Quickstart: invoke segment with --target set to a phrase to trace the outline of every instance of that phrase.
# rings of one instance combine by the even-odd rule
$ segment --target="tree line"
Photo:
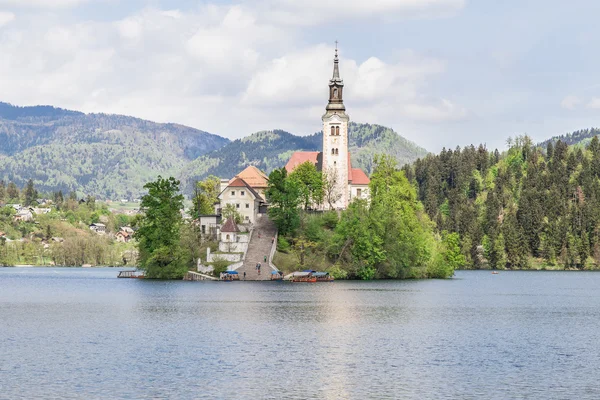
[[[430,219],[435,222],[437,230],[459,234],[461,250],[468,267],[501,269],[508,268],[596,268],[600,263],[600,141],[594,136],[586,147],[577,145],[569,146],[561,140],[547,142],[545,147],[535,146],[528,136],[508,140],[508,150],[502,153],[497,150],[490,151],[483,145],[444,150],[439,155],[431,155],[403,167],[403,171],[416,189],[418,197]]]

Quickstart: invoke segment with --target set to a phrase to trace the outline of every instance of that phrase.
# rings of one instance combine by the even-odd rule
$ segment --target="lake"
[[[119,269],[0,268],[0,399],[201,399],[600,399],[600,341],[600,272],[520,272],[458,271],[453,280],[362,282],[341,282],[314,284],[275,282],[160,282],[116,278]]]

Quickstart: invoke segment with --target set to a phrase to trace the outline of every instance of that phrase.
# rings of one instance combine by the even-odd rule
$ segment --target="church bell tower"
[[[334,204],[334,208],[347,208],[349,201],[348,174],[349,163],[348,148],[348,129],[349,117],[346,113],[343,101],[343,92],[344,84],[339,73],[339,64],[337,42],[336,43],[334,62],[333,76],[329,83],[329,101],[326,107],[326,111],[322,118],[323,124],[323,145],[322,170],[328,177],[328,179],[335,179],[336,183],[336,196],[337,200]]]

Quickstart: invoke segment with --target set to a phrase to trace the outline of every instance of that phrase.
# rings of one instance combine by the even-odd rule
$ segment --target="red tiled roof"
[[[356,185],[368,185],[370,182],[370,178],[359,168],[352,168],[352,179],[351,184]]]
[[[244,180],[240,178],[234,178],[228,185],[228,187],[244,187],[248,186]]]
[[[236,178],[240,178],[244,180],[248,185],[254,188],[268,188],[268,176],[261,171],[255,166],[248,166],[248,167],[235,176],[229,183],[233,182]]]
[[[316,165],[317,165],[318,161],[318,156],[321,152],[294,152],[285,167],[288,173],[292,172],[297,166],[307,161],[309,161]]]
[[[239,178],[234,178],[232,182],[230,182],[226,188],[221,192],[221,194],[226,190],[231,187],[243,187],[248,189],[254,196],[254,197],[260,201],[263,201],[263,198],[243,179]]]
[[[221,232],[232,233],[236,232],[240,232],[240,231],[238,227],[235,223],[232,217],[229,217],[226,222],[221,229]]]

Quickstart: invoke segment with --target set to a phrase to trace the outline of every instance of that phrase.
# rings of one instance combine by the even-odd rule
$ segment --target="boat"
[[[120,271],[118,275],[118,278],[130,278],[141,279],[145,278],[144,272],[142,271],[131,270],[128,270],[124,271]]]
[[[274,281],[279,281],[283,280],[283,272],[279,271],[272,271],[271,274],[271,280]]]
[[[327,272],[315,272],[311,275],[315,277],[317,282],[330,282],[334,281],[334,278]]]
[[[236,271],[226,271],[220,274],[220,280],[227,281],[229,281],[240,280],[239,273]]]
[[[311,275],[313,271],[302,271],[300,272],[294,272],[292,275],[290,280],[293,282],[317,282],[317,278]]]
[[[492,271],[492,274],[499,274],[499,272],[497,271]]]
[[[295,282],[331,282],[335,279],[327,272],[320,272],[312,270],[305,270],[303,271],[295,272],[288,276],[290,281]]]

